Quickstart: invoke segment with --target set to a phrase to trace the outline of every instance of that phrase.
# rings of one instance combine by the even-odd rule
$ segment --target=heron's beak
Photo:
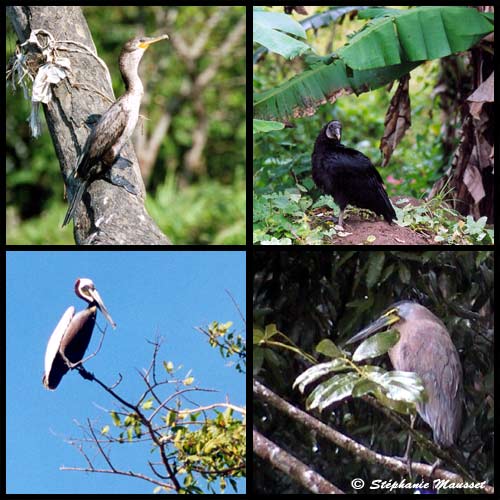
[[[156,37],[150,38],[149,38],[145,41],[140,44],[140,48],[147,49],[150,45],[165,39],[167,39],[170,37],[166,34]]]
[[[368,326],[359,332],[347,341],[345,345],[351,344],[364,339],[373,333],[392,325],[400,320],[397,309],[396,308],[392,308],[385,313],[372,323]]]
[[[89,292],[92,297],[96,303],[98,307],[107,320],[111,325],[113,329],[116,328],[116,325],[112,319],[100,296],[100,295],[96,289],[92,290],[89,290]]]

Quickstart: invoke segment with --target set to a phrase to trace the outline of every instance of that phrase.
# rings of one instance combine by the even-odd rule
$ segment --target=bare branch
[[[194,392],[220,392],[212,389],[182,385],[191,372],[179,379],[167,371],[162,378],[157,378],[155,371],[156,362],[160,362],[159,353],[161,342],[157,337],[156,342],[150,342],[153,346],[153,362],[146,371],[139,371],[146,389],[132,402],[119,395],[115,389],[106,384],[79,364],[75,368],[84,378],[96,382],[122,406],[112,412],[115,424],[120,430],[119,439],[109,434],[109,426],[99,432],[99,428],[88,419],[85,425],[77,424],[82,430],[84,438],[78,442],[70,442],[82,455],[86,462],[86,467],[62,467],[61,470],[70,470],[90,472],[113,473],[142,479],[172,491],[180,492],[185,491],[177,476],[179,472],[200,474],[209,481],[214,481],[217,477],[239,477],[244,469],[244,459],[237,455],[239,463],[234,462],[235,457],[232,442],[231,449],[226,451],[223,444],[218,455],[200,453],[196,453],[197,457],[191,456],[192,439],[212,439],[204,429],[212,428],[217,421],[208,412],[212,410],[229,408],[242,415],[246,415],[246,408],[233,404],[227,400],[202,406],[187,396]],[[116,442],[127,443],[126,434],[130,445],[150,442],[158,452],[160,460],[147,462],[154,476],[150,477],[136,472],[120,470],[114,465],[108,447]],[[80,444],[85,442],[91,443],[95,448],[95,456],[87,454]],[[160,387],[168,384],[175,384],[174,392],[166,395],[161,394]],[[156,402],[155,407],[143,402],[150,399],[150,395]],[[240,438],[237,442],[239,449],[244,449],[244,443]],[[102,457],[106,465],[99,463],[97,457]],[[195,418],[188,417],[196,412],[201,414]],[[115,386],[123,380],[121,374]]]
[[[160,474],[154,467],[152,462],[148,461],[148,465],[149,465],[154,474],[163,479],[169,479],[169,478]]]
[[[230,408],[242,414],[246,415],[246,409],[229,403],[216,403],[202,407],[198,407],[193,409],[186,409],[177,411],[175,410],[171,410],[179,414],[187,414],[194,413],[200,411],[204,411],[220,407]]]
[[[239,20],[234,29],[229,34],[224,41],[217,50],[212,53],[213,62],[203,71],[198,75],[195,81],[195,88],[204,88],[212,79],[217,73],[217,71],[223,62],[227,60],[227,56],[240,37],[245,33],[246,27],[246,21],[244,17]]]
[[[87,419],[89,429],[99,450],[111,469],[111,470],[116,471],[115,467],[112,464],[108,456],[104,451],[99,441],[96,436],[93,428],[91,424],[90,419]]]
[[[239,306],[231,292],[227,289],[225,289],[225,291],[228,295],[233,303],[239,314],[241,319],[245,325],[246,327],[246,320],[244,316],[241,311]]]
[[[72,471],[103,473],[116,474],[142,479],[162,487],[169,490],[173,490],[175,488],[167,483],[161,482],[143,474],[138,473],[131,471],[123,471],[118,469],[112,470],[103,469],[99,469],[92,467],[87,468],[73,467],[68,467],[62,466],[59,470]]]

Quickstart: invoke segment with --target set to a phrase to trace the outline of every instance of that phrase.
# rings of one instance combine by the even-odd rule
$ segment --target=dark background
[[[303,351],[323,360],[314,350],[320,339],[328,338],[340,345],[394,302],[405,299],[415,300],[427,307],[445,323],[461,358],[463,373],[465,400],[461,434],[458,443],[467,470],[478,480],[493,481],[493,312],[493,252],[443,251],[416,252],[400,251],[369,251],[296,252],[288,250],[275,252],[254,252],[254,328],[263,328],[272,323]],[[311,467],[344,491],[351,492],[350,480],[358,476],[364,479],[402,479],[381,466],[358,461],[348,452],[312,435],[308,429],[278,412],[271,406],[258,399],[254,401],[254,425],[264,436]],[[403,456],[407,433],[362,400],[349,400],[322,412],[320,420],[376,451],[391,456]],[[305,397],[291,387],[294,379],[310,365],[302,358],[285,349],[263,346],[254,346],[254,377],[292,404],[304,410]],[[256,457],[254,468],[254,492],[259,493],[307,493],[292,480]],[[418,416],[415,427],[432,440],[430,429]],[[425,461],[417,445],[413,445],[412,460]],[[372,362],[391,369],[388,357],[384,356]]]

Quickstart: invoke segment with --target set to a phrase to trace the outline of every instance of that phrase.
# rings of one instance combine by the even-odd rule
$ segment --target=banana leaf
[[[467,50],[493,30],[492,16],[467,7],[430,6],[407,10],[385,9],[369,9],[359,14],[375,17],[351,38],[347,44],[336,51],[336,58],[328,64],[319,62],[275,88],[254,95],[254,117],[269,120],[289,119],[313,114],[318,106],[328,101],[334,102],[340,94],[353,92],[357,94],[383,86],[407,73],[425,61],[443,57]]]

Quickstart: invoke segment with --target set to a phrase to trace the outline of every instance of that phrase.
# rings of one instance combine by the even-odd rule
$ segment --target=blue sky
[[[104,252],[100,251],[44,252],[7,252],[6,299],[7,328],[6,333],[6,386],[7,404],[6,453],[7,493],[151,493],[155,485],[140,480],[108,474],[59,471],[60,466],[85,467],[84,458],[65,440],[83,437],[77,423],[84,424],[89,417],[99,428],[107,424],[113,427],[107,410],[118,408],[117,403],[94,383],[83,380],[76,372],[69,372],[55,391],[48,391],[42,385],[44,358],[47,341],[64,311],[73,304],[78,312],[88,305],[73,293],[75,278],[91,278],[117,326],[116,330],[108,329],[102,350],[85,367],[107,383],[112,384],[120,372],[124,379],[117,391],[127,399],[134,400],[144,389],[137,371],[147,367],[151,361],[152,346],[145,341],[160,334],[164,339],[159,360],[172,361],[176,367],[183,366],[177,373],[181,378],[190,371],[199,387],[218,389],[220,393],[191,393],[192,400],[200,405],[228,400],[237,405],[246,405],[245,378],[230,367],[193,327],[206,325],[215,320],[222,322],[233,321],[236,331],[244,332],[244,325],[225,290],[229,290],[245,314],[245,252]],[[152,475],[145,461],[156,460],[157,456],[150,453],[150,447],[139,449],[128,444],[113,446],[111,454],[117,466]],[[94,352],[100,336],[96,326],[87,354]],[[107,323],[99,312],[96,323],[103,327]],[[91,457],[96,453],[89,448]]]

